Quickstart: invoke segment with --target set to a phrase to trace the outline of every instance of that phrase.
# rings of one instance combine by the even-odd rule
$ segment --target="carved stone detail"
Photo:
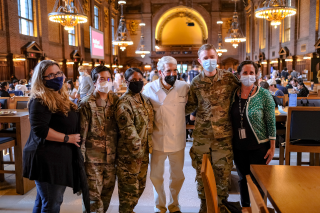
[[[104,12],[105,18],[104,16],[105,26],[108,26],[109,20],[109,11],[107,7],[104,7]]]
[[[137,33],[136,32],[138,29],[139,24],[136,22],[138,21],[133,20],[129,21],[130,36],[131,35],[136,35]]]
[[[90,10],[89,7],[90,9],[89,0],[83,0],[83,10],[85,14],[89,16],[89,12]]]

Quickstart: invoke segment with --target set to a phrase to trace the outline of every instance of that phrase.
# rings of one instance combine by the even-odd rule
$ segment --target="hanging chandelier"
[[[246,40],[246,39],[243,35],[240,28],[239,27],[238,19],[238,15],[236,11],[236,0],[235,2],[235,11],[233,17],[233,21],[231,25],[231,29],[230,27],[229,32],[230,33],[228,37],[225,37],[225,42],[231,43],[234,48],[237,48],[239,43],[247,41]]]
[[[78,13],[78,11],[76,7],[72,5],[73,0],[63,0],[65,6],[61,6],[57,9],[60,0],[56,0],[56,2],[52,12],[48,14],[49,20],[53,22],[60,23],[63,27],[64,25],[64,29],[69,31],[74,30],[74,28],[77,24],[86,23],[87,21],[87,17],[84,13],[81,4],[79,0],[77,0],[80,9],[80,13]]]
[[[136,54],[140,54],[142,58],[144,58],[146,54],[150,54],[150,51],[145,50],[144,48],[145,46],[144,41],[143,28],[145,25],[145,23],[141,23],[139,24],[141,27],[141,35],[140,44],[138,48],[135,52]]]
[[[259,18],[263,18],[267,20],[267,21],[271,21],[271,25],[277,28],[277,26],[281,24],[281,22],[284,18],[292,16],[296,14],[296,8],[291,6],[286,6],[285,1],[286,0],[268,0],[264,2],[264,7],[256,9],[255,12],[255,17]]]
[[[116,34],[116,40],[112,41],[113,46],[114,45],[118,45],[122,51],[124,51],[128,45],[133,45],[133,41],[131,41],[130,37],[129,32],[127,29],[123,13],[123,5],[126,4],[126,1],[118,1],[118,5],[119,3],[121,6],[121,15],[119,25]]]
[[[220,32],[218,34],[218,38],[219,46],[217,50],[216,48],[216,52],[217,52],[219,57],[223,56],[222,55],[222,53],[227,52],[227,49],[223,49],[222,46],[222,35],[221,31],[222,33],[221,27],[222,29],[221,25],[224,23],[221,21],[219,21],[216,23],[220,25]]]

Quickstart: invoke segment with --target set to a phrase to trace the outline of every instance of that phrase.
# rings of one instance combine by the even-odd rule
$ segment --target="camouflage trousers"
[[[146,152],[143,158],[141,164],[135,159],[118,156],[117,163],[117,176],[118,180],[119,202],[119,213],[133,213],[133,210],[137,204],[139,199],[144,191],[146,185],[146,181],[149,159],[149,154],[150,153]]]
[[[228,198],[228,192],[229,178],[233,165],[232,139],[231,136],[230,138],[216,139],[212,140],[212,138],[208,144],[208,142],[202,143],[195,141],[190,151],[190,155],[192,160],[192,165],[196,170],[196,176],[198,196],[201,199],[205,199],[205,193],[202,179],[201,174],[201,168],[202,164],[203,154],[208,154],[209,160],[210,158],[215,177],[217,186],[217,190],[219,205],[220,207],[222,204],[222,200]]]
[[[115,176],[116,170],[114,164],[110,165],[102,163],[89,163],[85,162],[85,167],[89,189],[90,203],[90,212],[99,213],[105,213],[108,209],[112,195],[115,185]],[[83,208],[83,212],[85,212],[84,207]]]

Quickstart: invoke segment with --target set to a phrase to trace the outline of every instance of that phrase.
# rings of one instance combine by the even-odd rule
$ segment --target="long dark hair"
[[[0,90],[5,91],[6,91],[6,88],[8,84],[7,82],[4,82],[0,83]]]
[[[71,89],[69,90],[73,91],[74,87],[74,85],[72,80],[68,80],[67,83],[71,85]]]

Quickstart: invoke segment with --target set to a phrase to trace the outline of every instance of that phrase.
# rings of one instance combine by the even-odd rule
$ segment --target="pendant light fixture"
[[[264,7],[256,9],[255,12],[255,17],[258,18],[262,18],[268,20],[266,21],[271,21],[271,25],[277,28],[277,26],[281,24],[281,22],[284,18],[292,16],[296,14],[296,8],[291,6],[286,6],[285,0],[267,0],[263,3]]]
[[[123,5],[126,4],[126,1],[118,1],[118,5],[119,3],[121,7],[121,15],[118,28],[116,32],[116,40],[112,41],[113,46],[114,45],[118,45],[122,51],[124,51],[128,45],[133,45],[133,41],[130,39],[130,35],[128,30],[127,29],[126,24],[123,13]]]
[[[64,26],[64,29],[69,31],[74,30],[74,28],[77,24],[86,23],[87,21],[87,17],[84,13],[81,4],[79,0],[77,0],[79,7],[79,9],[80,13],[79,13],[77,8],[76,7],[72,5],[73,0],[63,0],[65,6],[60,6],[57,10],[60,0],[56,0],[56,2],[52,12],[48,14],[49,20],[53,22],[59,23]]]
[[[236,0],[235,1],[235,11],[233,17],[233,21],[231,25],[231,29],[228,31],[230,31],[229,36],[225,38],[225,42],[228,42],[232,44],[234,48],[237,48],[239,43],[247,41],[246,40],[246,39],[243,35],[239,26],[238,19],[238,15],[236,9]]]
[[[220,26],[220,32],[218,34],[218,40],[219,46],[217,50],[216,48],[216,52],[217,52],[219,57],[223,56],[222,55],[222,53],[227,52],[227,49],[222,48],[222,26],[223,22],[221,21],[217,21],[217,24],[221,25]]]
[[[145,44],[143,32],[143,29],[145,25],[145,23],[141,23],[139,24],[141,27],[141,36],[140,43],[138,48],[135,52],[136,54],[140,54],[142,58],[144,58],[146,54],[150,54],[150,51],[145,50]]]

